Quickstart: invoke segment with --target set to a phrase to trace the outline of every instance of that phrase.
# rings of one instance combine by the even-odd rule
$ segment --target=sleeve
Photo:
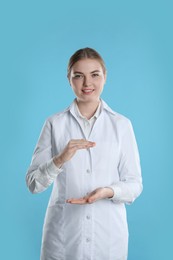
[[[119,181],[109,186],[113,191],[114,193],[113,197],[109,198],[109,200],[111,200],[116,203],[122,203],[131,204],[141,193],[143,189],[141,171],[139,154],[137,145],[132,125],[130,121],[128,120],[126,126],[125,124],[121,130],[123,134],[121,135],[120,148],[120,159],[118,167],[119,175]]]
[[[53,161],[52,155],[51,128],[51,123],[47,120],[46,120],[42,128],[41,133],[34,151],[31,162],[26,175],[26,183],[31,193],[39,193],[45,190],[52,184],[54,180],[57,176],[62,170],[55,165]]]

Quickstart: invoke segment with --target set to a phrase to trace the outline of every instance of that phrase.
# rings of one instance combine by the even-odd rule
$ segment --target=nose
[[[91,78],[89,76],[85,76],[84,79],[84,83],[83,81],[84,87],[87,87],[91,85],[92,83]]]

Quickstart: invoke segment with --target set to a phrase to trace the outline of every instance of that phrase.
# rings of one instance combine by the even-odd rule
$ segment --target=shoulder
[[[113,121],[117,124],[121,126],[131,126],[131,120],[129,118],[122,114],[118,112],[113,110],[110,106],[106,105],[108,104],[102,100],[102,104],[103,110],[105,110],[106,113],[112,120]]]
[[[61,111],[48,116],[49,117],[45,118],[44,125],[45,126],[49,128],[51,128],[51,126],[55,126],[54,125],[63,121],[66,120],[67,116],[68,118],[69,111],[69,107]]]
[[[53,122],[56,120],[60,120],[60,119],[64,118],[64,115],[65,117],[68,113],[69,109],[68,108],[64,109],[64,110],[51,115],[47,118],[48,121]]]

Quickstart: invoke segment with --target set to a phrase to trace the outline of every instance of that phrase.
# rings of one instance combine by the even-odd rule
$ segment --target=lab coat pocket
[[[58,259],[64,255],[64,219],[65,203],[55,203],[54,205],[47,208],[44,224],[43,229],[42,248],[42,254],[43,254],[47,256],[51,255],[55,257]]]

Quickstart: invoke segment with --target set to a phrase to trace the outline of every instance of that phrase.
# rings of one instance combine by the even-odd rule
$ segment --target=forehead
[[[78,61],[73,65],[72,70],[72,72],[79,71],[83,73],[88,73],[93,71],[98,70],[102,71],[103,70],[101,65],[99,61],[95,59],[83,59]]]

